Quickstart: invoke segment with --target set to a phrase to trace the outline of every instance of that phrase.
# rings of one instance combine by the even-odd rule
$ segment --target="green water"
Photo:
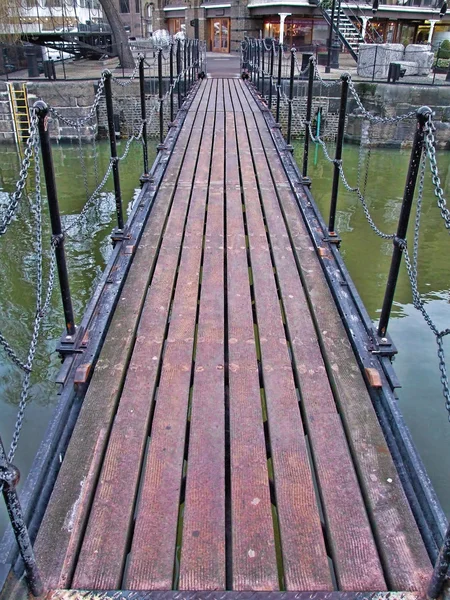
[[[35,247],[33,225],[27,200],[24,200],[17,218],[0,241],[0,329],[22,359],[26,360],[35,308]],[[61,363],[54,347],[63,330],[64,322],[57,281],[52,298],[50,317],[44,322],[35,361],[34,370],[25,420],[14,463],[19,467],[24,481],[43,436],[57,400],[57,389],[53,381]],[[71,289],[76,321],[79,322],[112,249],[109,235],[116,223],[112,176],[103,193],[82,224],[74,227],[65,239]],[[55,170],[63,227],[73,222],[86,202],[86,191],[83,173],[80,166],[78,145],[54,145],[53,150]],[[0,349],[0,431],[5,447],[9,448],[17,412],[22,380],[21,373]],[[124,163],[120,163],[121,185],[125,211],[129,208],[130,202],[136,194],[142,169],[142,150],[136,143]],[[6,192],[13,191],[19,170],[19,159],[14,146],[0,146],[0,203],[6,202]],[[85,145],[83,149],[88,173],[88,190],[93,191],[95,186],[93,146]],[[107,168],[109,159],[109,143],[101,143],[97,145],[99,153],[98,170],[101,179]],[[44,197],[44,213],[43,217],[45,248],[44,265],[48,266],[49,252],[49,218]],[[3,502],[0,502],[0,536],[4,527],[6,517]],[[157,154],[152,142],[149,147],[150,165]],[[47,268],[43,276],[47,282]],[[123,142],[118,151],[123,152]],[[33,184],[26,188],[32,190]]]
[[[389,331],[399,351],[393,366],[403,386],[398,391],[400,406],[415,443],[427,469],[446,514],[450,517],[450,426],[443,398],[437,359],[435,338],[419,313],[412,305],[411,290],[403,263],[397,287]],[[392,242],[382,240],[369,227],[358,199],[355,195],[348,192],[340,184],[336,227],[342,238],[341,249],[346,265],[371,318],[376,322],[379,317],[392,253]],[[424,192],[419,251],[419,289],[426,303],[426,307],[440,330],[450,326],[450,238],[440,214],[427,169]],[[380,229],[387,233],[395,233],[401,205],[410,152],[405,150],[372,149],[371,154],[366,199],[375,222]],[[311,189],[322,213],[328,222],[332,175],[332,165],[324,159],[322,149],[318,149],[318,165],[314,166],[315,148],[312,144],[308,173],[312,181]],[[347,145],[343,154],[344,171],[350,185],[356,187],[357,179],[359,148]],[[439,152],[438,157],[439,171],[446,198],[450,199],[450,152]],[[294,149],[298,165],[302,164],[302,144],[298,143]],[[445,343],[448,364],[450,364],[450,341],[447,336]],[[411,250],[413,229],[412,224],[408,237]],[[414,211],[410,217],[413,225]]]

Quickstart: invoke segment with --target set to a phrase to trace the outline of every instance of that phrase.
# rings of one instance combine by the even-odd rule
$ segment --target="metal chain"
[[[36,313],[33,326],[33,331],[25,367],[25,375],[22,386],[20,398],[19,407],[10,448],[8,455],[8,462],[12,462],[14,458],[23,424],[26,406],[27,406],[31,374],[33,366],[42,322],[48,310],[50,303],[55,280],[56,262],[54,252],[51,258],[45,301],[42,303],[43,276],[42,271],[42,260],[43,256],[42,237],[42,209],[40,159],[38,138],[37,137],[33,147],[35,166],[35,174],[36,196],[34,209],[36,221],[37,265],[36,300]]]
[[[440,184],[440,180],[436,157],[435,141],[434,134],[436,129],[432,119],[432,115],[430,114],[424,128],[425,134],[425,142],[427,154],[429,159],[432,176],[432,181],[435,188],[434,193],[437,198],[438,205],[447,230],[450,230],[450,212],[447,205],[443,190]]]
[[[48,107],[51,114],[56,118],[72,128],[77,129],[82,126],[95,119],[96,117],[96,110],[99,104],[103,94],[105,78],[109,71],[103,71],[99,82],[97,91],[95,95],[94,102],[90,108],[88,113],[85,117],[74,120],[66,117],[61,114],[58,110],[53,107],[49,105]]]
[[[355,85],[350,75],[348,81],[349,89],[358,106],[361,111],[362,115],[366,118],[375,123],[397,123],[404,120],[412,119],[416,117],[416,111],[411,111],[402,115],[394,117],[382,117],[373,115],[365,109],[359,96],[355,88]]]
[[[120,79],[115,76],[112,76],[111,78],[113,82],[122,87],[126,87],[128,86],[133,82],[137,75],[139,68],[139,64],[142,57],[143,60],[144,56],[141,54],[139,54],[137,59],[135,62],[135,66],[133,71],[130,77],[125,81],[124,81]]]
[[[23,159],[18,180],[16,184],[16,189],[12,195],[10,195],[8,204],[6,208],[5,214],[2,218],[0,225],[0,236],[5,234],[17,210],[27,179],[33,153],[34,145],[38,139],[38,119],[36,110],[32,108],[31,112],[30,131],[29,130],[30,136],[27,141]]]

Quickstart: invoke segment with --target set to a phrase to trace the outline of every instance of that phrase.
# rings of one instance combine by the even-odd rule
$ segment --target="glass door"
[[[210,30],[211,46],[213,52],[229,53],[229,18],[215,18],[211,20],[211,28]]]

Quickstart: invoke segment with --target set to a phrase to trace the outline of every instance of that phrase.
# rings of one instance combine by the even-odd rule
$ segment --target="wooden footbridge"
[[[423,598],[430,580],[432,564],[372,402],[387,380],[379,359],[362,367],[345,316],[328,282],[327,272],[336,268],[333,248],[323,237],[317,220],[307,221],[300,205],[309,206],[310,193],[286,166],[278,142],[279,131],[248,84],[237,79],[207,79],[197,85],[156,191],[152,209],[138,244],[123,242],[121,252],[134,256],[95,368],[34,547],[47,598],[54,600],[74,598],[250,598],[249,592],[272,592],[270,597],[315,598],[397,598]],[[352,283],[339,281],[345,291]],[[153,184],[145,183],[143,195]]]

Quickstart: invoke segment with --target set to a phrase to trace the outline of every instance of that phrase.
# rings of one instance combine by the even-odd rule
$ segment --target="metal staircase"
[[[334,31],[337,33],[340,40],[348,50],[354,59],[357,60],[359,45],[364,42],[363,38],[359,30],[341,8],[340,10],[335,10],[334,18],[332,26]],[[323,15],[328,24],[331,25],[331,17],[332,13],[331,9],[323,9]]]

